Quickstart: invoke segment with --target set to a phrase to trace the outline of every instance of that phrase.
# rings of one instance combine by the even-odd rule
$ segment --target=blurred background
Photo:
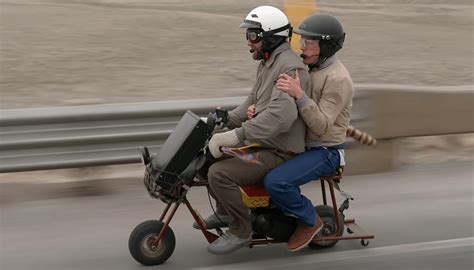
[[[29,108],[117,103],[239,96],[244,96],[253,84],[257,62],[252,60],[247,48],[244,33],[238,26],[249,10],[258,5],[274,5],[285,11],[295,26],[308,14],[321,11],[335,14],[342,22],[347,35],[343,50],[337,56],[348,68],[356,85],[371,84],[392,84],[422,86],[456,86],[473,84],[473,9],[471,0],[442,1],[438,0],[395,1],[391,0],[326,1],[298,0],[272,1],[223,1],[99,0],[1,0],[0,102],[2,110]],[[460,135],[417,137],[405,138],[401,146],[401,163],[436,162],[457,159],[471,159],[474,140],[472,134]],[[464,118],[456,121],[470,125],[472,121],[472,109]],[[300,37],[294,35],[293,46]],[[7,180],[16,177],[9,173]]]
[[[249,55],[243,30],[238,27],[243,17],[255,6],[269,4],[288,10],[295,26],[305,12],[310,13],[312,9],[335,14],[343,23],[347,38],[339,57],[348,68],[355,83],[389,83],[415,85],[460,85],[473,84],[472,0],[427,0],[395,1],[391,0],[319,1],[300,0],[292,1],[240,1],[176,0],[172,1],[150,0],[1,0],[1,109],[142,101],[151,101],[200,97],[219,97],[243,94],[252,85],[257,64]],[[297,11],[302,5],[305,11]]]
[[[253,83],[258,62],[252,60],[247,48],[244,32],[238,26],[249,11],[258,5],[273,5],[287,12],[295,27],[304,16],[314,12],[327,12],[336,15],[341,21],[347,34],[344,46],[338,57],[348,68],[356,85],[376,84],[407,85],[420,87],[473,86],[474,71],[473,30],[474,12],[472,0],[317,0],[254,1],[208,0],[0,0],[0,115],[17,109],[206,98],[244,96]],[[0,269],[133,269],[137,267],[124,249],[127,242],[116,241],[117,234],[124,239],[133,226],[160,209],[143,210],[143,206],[152,203],[141,185],[142,166],[136,164],[76,169],[7,173],[0,174],[1,234]],[[351,183],[364,183],[378,177],[392,181],[411,178],[424,179],[416,189],[425,191],[431,180],[435,182],[462,178],[467,187],[459,198],[452,192],[451,202],[462,199],[462,203],[449,206],[458,209],[462,204],[466,213],[457,212],[462,222],[456,237],[472,236],[473,179],[474,137],[471,132],[459,134],[398,138],[394,158],[397,165],[384,174],[348,177]],[[190,252],[198,263],[175,262],[169,269],[212,266],[215,259],[206,253],[204,240],[193,234],[189,248],[177,252]],[[387,226],[359,208],[358,214],[372,222],[371,229],[380,235]],[[472,106],[462,117],[454,120],[460,125],[473,126]],[[379,241],[377,246],[400,244],[395,232],[386,239]],[[443,220],[438,230],[432,229],[432,235],[438,235],[454,221]],[[188,217],[179,223],[180,231],[189,230]],[[439,103],[440,110],[457,107],[449,99],[450,104]],[[394,224],[409,230],[401,215]],[[284,257],[288,255],[273,249],[262,256],[269,259],[273,251]],[[217,259],[219,264],[236,263],[235,259]],[[385,196],[379,195],[366,201],[368,206]],[[127,215],[131,216],[125,228],[118,225]],[[419,224],[430,222],[435,219],[428,215]],[[426,234],[415,241],[434,240]],[[196,196],[199,205],[205,207],[206,201]],[[73,244],[64,239],[73,233]],[[435,199],[428,192],[420,197]],[[107,242],[118,248],[105,249]],[[400,195],[392,194],[395,205]],[[402,238],[408,242],[413,241],[414,236]],[[343,244],[342,251],[354,248]],[[87,249],[93,241],[96,248]],[[412,191],[400,189],[404,195]],[[26,257],[25,251],[36,253]],[[69,245],[77,245],[68,252]],[[296,34],[293,43],[300,39]],[[390,96],[383,102],[390,103]],[[424,104],[420,103],[420,115]],[[446,195],[435,193],[435,197]]]

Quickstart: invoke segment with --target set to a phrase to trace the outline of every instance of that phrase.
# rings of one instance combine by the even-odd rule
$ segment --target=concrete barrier
[[[366,112],[370,119],[370,125],[367,126],[367,131],[378,139],[383,139],[418,136],[440,135],[464,133],[474,133],[474,86],[471,85],[467,86],[426,87],[391,85],[380,85],[378,86],[369,86],[361,87],[358,94],[363,96],[366,103],[364,104]]]
[[[362,101],[358,105],[363,107],[354,110],[363,110],[366,117],[365,121],[361,121],[360,125],[356,127],[369,133],[378,140],[378,145],[374,147],[356,146],[355,142],[348,144],[347,157],[347,174],[375,173],[395,168],[399,165],[397,159],[402,138],[418,136],[428,136],[467,133],[474,133],[473,113],[474,105],[474,86],[453,86],[431,87],[394,85],[358,85],[357,94]]]

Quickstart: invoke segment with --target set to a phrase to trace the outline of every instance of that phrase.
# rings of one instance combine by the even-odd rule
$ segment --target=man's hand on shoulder
[[[296,70],[294,78],[287,74],[281,74],[278,79],[276,84],[277,88],[278,89],[297,99],[301,98],[305,93],[302,88],[299,75],[298,70]]]

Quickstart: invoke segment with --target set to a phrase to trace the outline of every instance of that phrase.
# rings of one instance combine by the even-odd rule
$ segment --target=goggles
[[[246,39],[252,43],[257,43],[261,41],[263,37],[263,33],[261,30],[253,29],[247,29],[246,34]]]
[[[312,45],[317,44],[319,43],[319,40],[313,39],[307,39],[302,37],[299,42],[302,48],[307,48],[309,45],[314,44]]]

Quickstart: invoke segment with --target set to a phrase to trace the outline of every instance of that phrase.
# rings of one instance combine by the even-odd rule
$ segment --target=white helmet
[[[254,28],[263,30],[265,36],[269,36],[274,35],[286,37],[291,37],[292,33],[292,28],[286,15],[282,11],[277,8],[270,6],[260,6],[250,11],[239,28]]]

